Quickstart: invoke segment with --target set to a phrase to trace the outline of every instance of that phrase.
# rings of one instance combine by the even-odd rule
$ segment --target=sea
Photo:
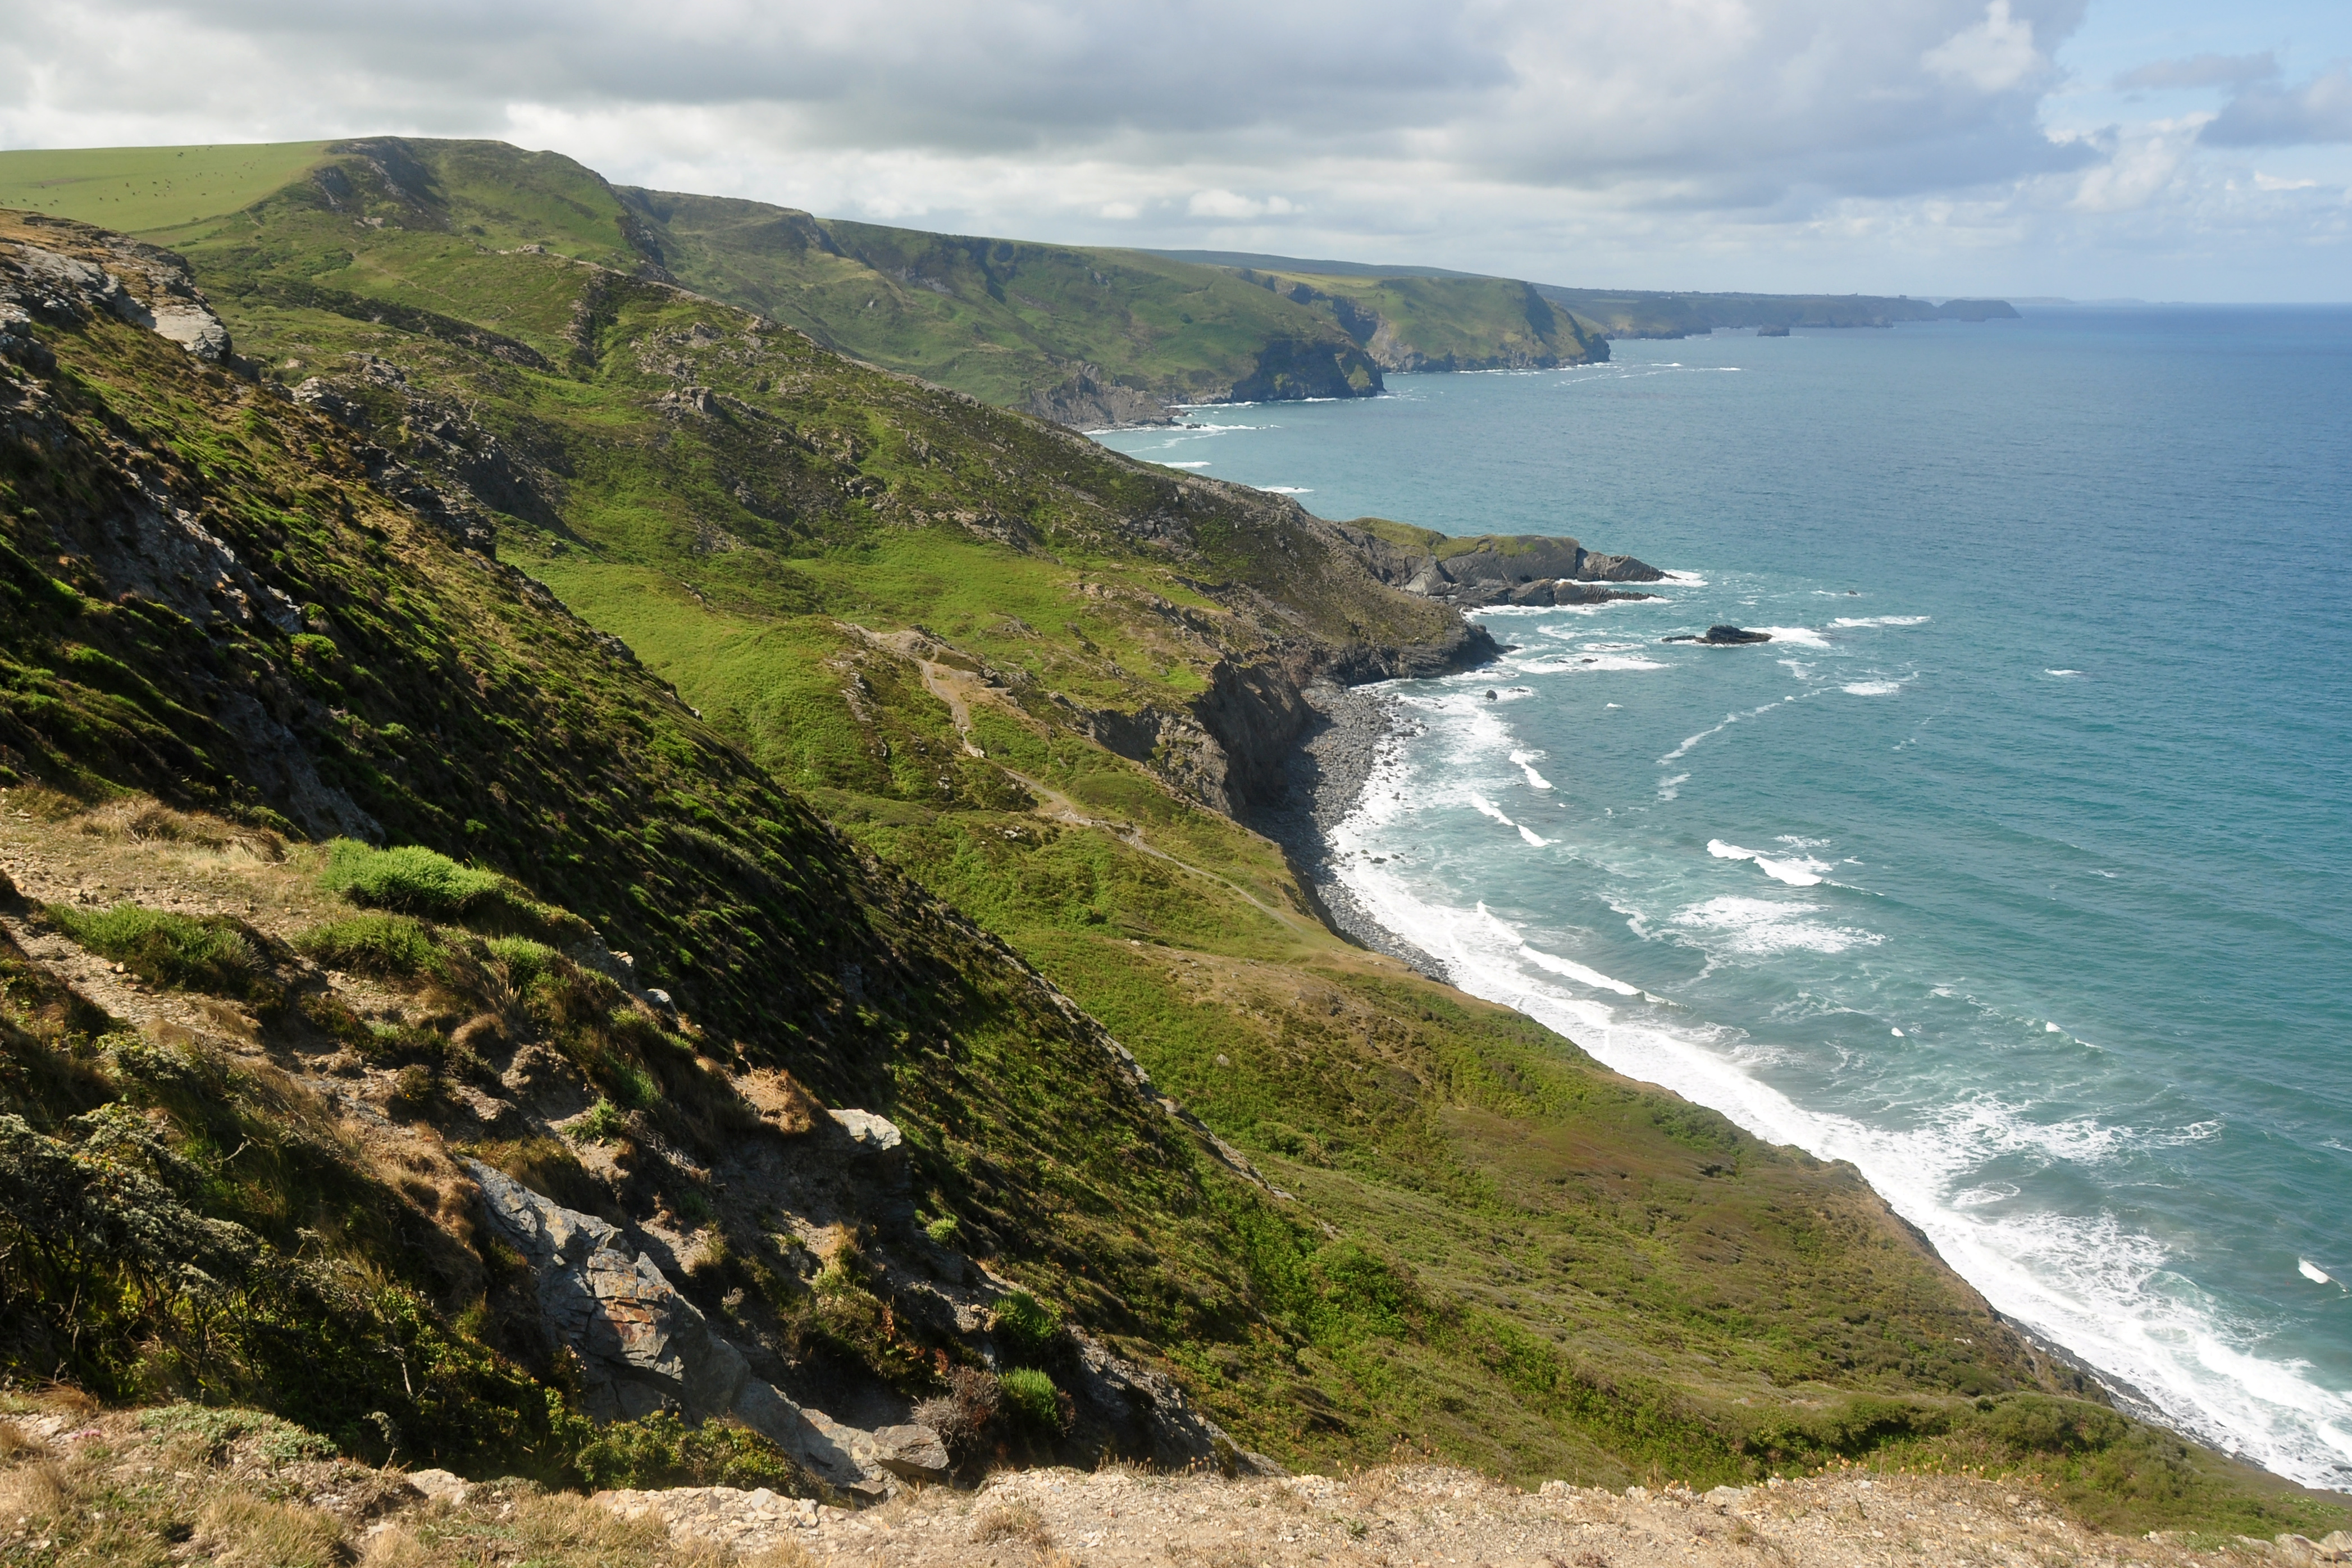
[[[1762,1137],[1853,1163],[2000,1310],[2076,1355],[2174,1427],[2310,1486],[2352,1487],[2352,308],[2048,308],[2010,321],[1614,342],[1609,363],[1547,372],[1399,375],[1373,400],[1195,408],[1179,427],[1099,435],[1133,457],[1290,495],[1324,518],[1386,517],[1447,531],[1561,534],[1667,570],[1646,602],[1475,612],[1508,651],[1498,663],[1448,679],[1391,683],[1400,727],[1331,846],[1340,877],[1373,916],[1433,954],[1460,986],[1543,1020],[1612,1068],[1717,1109]],[[1718,647],[1665,641],[1722,622],[1769,632],[1769,643]]]

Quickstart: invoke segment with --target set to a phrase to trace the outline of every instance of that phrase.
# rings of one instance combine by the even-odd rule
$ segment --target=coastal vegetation
[[[1743,1481],[1843,1461],[1995,1469],[2116,1528],[2322,1529],[2333,1506],[2112,1411],[2091,1379],[2005,1326],[1858,1178],[1601,1068],[1568,1040],[1335,936],[1284,851],[1244,824],[1279,797],[1312,685],[1465,662],[1482,648],[1452,609],[1382,582],[1366,540],[1451,558],[1510,545],[1315,520],[1287,501],[1129,461],[1054,426],[835,353],[782,322],[657,276],[635,209],[576,163],[488,145],[372,142],[334,149],[233,212],[171,221],[182,263],[112,233],[30,213],[0,221],[6,356],[0,360],[0,852],[7,856],[0,1359],[20,1384],[59,1381],[106,1405],[269,1412],[226,1437],[559,1486],[736,1478],[839,1498],[845,1484],[721,1416],[604,1419],[545,1323],[531,1264],[493,1227],[481,1192],[499,1178],[634,1245],[756,1378],[814,1410],[965,1408],[970,1455],[1097,1458],[1139,1448],[1088,1402],[1115,1373],[1167,1435],[1195,1406],[1201,1463],[1331,1468],[1427,1453],[1519,1479]],[[211,364],[107,302],[106,277],[143,304],[202,300],[236,346]]]

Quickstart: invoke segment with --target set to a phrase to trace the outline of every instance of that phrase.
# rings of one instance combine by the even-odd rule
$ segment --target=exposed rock
[[[938,1433],[922,1425],[905,1425],[882,1427],[871,1434],[870,1451],[874,1463],[904,1479],[930,1482],[947,1479],[951,1468],[950,1458]]]
[[[900,1149],[904,1138],[897,1126],[886,1119],[866,1110],[854,1109],[837,1109],[827,1111],[829,1115],[865,1152],[886,1153]]]
[[[1591,605],[1613,601],[1654,599],[1660,596],[1631,590],[1605,588],[1593,584],[1562,578],[1527,583],[1507,594],[1507,602],[1514,605]]]
[[[639,1417],[667,1408],[698,1419],[731,1411],[746,1381],[748,1367],[740,1352],[712,1333],[701,1312],[673,1288],[649,1257],[642,1257],[609,1222],[561,1206],[478,1161],[465,1166],[480,1186],[486,1216],[506,1239],[521,1250],[535,1272],[542,1317],[555,1338],[579,1353],[585,1384],[583,1403],[592,1418]]]
[[[405,1479],[410,1486],[429,1499],[456,1506],[465,1503],[471,1490],[470,1484],[445,1468],[426,1468],[408,1472]]]
[[[1746,629],[1729,624],[1719,624],[1712,626],[1703,635],[1681,634],[1662,638],[1664,642],[1685,642],[1706,646],[1731,646],[1769,642],[1773,639],[1769,632]]]
[[[1037,417],[1083,430],[1118,426],[1158,426],[1175,423],[1176,416],[1162,399],[1140,389],[1118,384],[1097,366],[1083,363],[1060,384],[1031,390],[1027,411]]]
[[[36,289],[49,313],[86,309],[109,314],[162,335],[209,364],[231,359],[231,337],[194,284],[188,264],[173,253],[84,226],[28,215],[27,221],[58,228],[61,241],[104,255],[108,264],[23,242],[11,247],[25,279]]]
[[[872,1447],[868,1435],[793,1400],[750,1373],[745,1355],[714,1331],[701,1312],[673,1288],[651,1257],[636,1250],[617,1227],[599,1218],[563,1207],[486,1165],[468,1160],[464,1166],[480,1188],[485,1216],[495,1230],[522,1253],[534,1273],[543,1325],[552,1340],[577,1354],[583,1376],[583,1403],[590,1418],[602,1422],[671,1410],[693,1421],[730,1415],[772,1440],[811,1472],[835,1487],[871,1493],[887,1489],[888,1483],[860,1453]]]
[[[1470,549],[1432,534],[1433,542],[1444,542],[1454,552],[1443,556],[1402,546],[1367,531],[1334,524],[1380,580],[1405,591],[1468,606],[1507,602],[1585,604],[1601,601],[1555,585],[1617,582],[1655,582],[1666,574],[1632,556],[1585,551],[1575,538],[1534,535],[1483,536],[1468,542]],[[1545,599],[1539,584],[1552,584],[1553,599]]]

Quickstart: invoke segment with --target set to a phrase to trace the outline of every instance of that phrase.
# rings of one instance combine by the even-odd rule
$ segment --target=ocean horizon
[[[1426,949],[1463,988],[1537,1016],[1612,1067],[1720,1110],[1759,1135],[1853,1163],[2000,1311],[2095,1368],[2123,1396],[2183,1432],[2309,1485],[2352,1489],[2352,819],[2341,778],[2352,751],[2352,307],[2099,305],[2026,307],[2023,321],[1613,343],[1610,363],[1548,371],[1399,376],[1374,400],[1198,408],[1182,426],[1099,435],[1130,455],[1293,496],[1319,516],[1385,516],[1452,532],[1563,534],[1667,571],[1644,602],[1474,612],[1507,650],[1497,663],[1451,678],[1386,685],[1399,725],[1330,847],[1338,876],[1372,917]],[[1770,633],[1770,642],[1721,648],[1664,641],[1725,621]]]

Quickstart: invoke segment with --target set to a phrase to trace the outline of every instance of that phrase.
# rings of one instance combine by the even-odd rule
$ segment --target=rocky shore
[[[1247,825],[1280,844],[1301,884],[1332,927],[1367,948],[1394,957],[1433,979],[1451,980],[1446,966],[1433,955],[1381,925],[1338,877],[1328,836],[1352,811],[1385,747],[1391,744],[1402,717],[1395,699],[1374,690],[1318,683],[1301,693],[1316,716],[1286,763],[1286,790],[1278,805],[1253,813]]]

